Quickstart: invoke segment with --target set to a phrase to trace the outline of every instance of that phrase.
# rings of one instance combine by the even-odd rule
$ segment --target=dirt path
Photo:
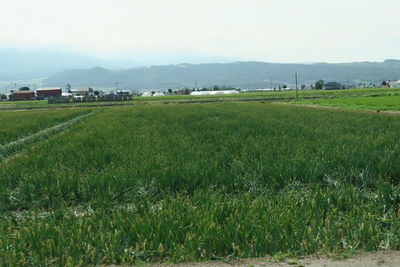
[[[209,267],[282,267],[286,266],[323,267],[368,267],[383,266],[396,267],[400,266],[400,251],[380,251],[382,252],[364,253],[345,260],[337,260],[326,257],[306,257],[294,259],[286,259],[282,261],[277,261],[270,258],[261,258],[237,260],[232,262],[224,262],[216,261],[197,263],[166,264],[149,265],[149,267],[202,267],[200,266]]]

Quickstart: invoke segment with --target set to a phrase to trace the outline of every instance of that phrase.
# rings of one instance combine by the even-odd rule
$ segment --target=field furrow
[[[36,142],[41,139],[47,138],[52,135],[65,129],[81,121],[89,116],[93,115],[93,111],[73,118],[67,121],[59,123],[55,125],[19,139],[5,144],[0,144],[0,162],[7,159],[13,154],[17,153],[21,149],[32,143]]]

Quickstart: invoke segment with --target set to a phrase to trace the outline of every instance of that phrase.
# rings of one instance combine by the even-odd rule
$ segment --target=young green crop
[[[216,104],[162,105],[108,108],[20,153],[11,160],[0,164],[0,265],[60,265],[64,266],[118,264],[133,264],[142,262],[223,259],[235,257],[252,257],[285,253],[301,255],[323,252],[388,249],[398,249],[400,224],[399,214],[400,194],[399,185],[400,169],[398,163],[400,152],[399,139],[400,121],[397,116],[381,114],[358,113],[256,103],[220,103]]]
[[[382,111],[387,110],[400,110],[400,96],[396,94],[389,96],[385,94],[381,95],[377,94],[379,95],[374,95],[363,97],[334,98],[330,99],[324,99],[302,100],[295,103],[302,104],[309,104],[325,106],[331,106],[347,108],[352,109],[361,109],[378,110]]]
[[[66,109],[60,110],[55,109],[50,111],[48,110],[38,110],[16,111],[0,111],[0,145],[4,144],[11,141],[15,141],[17,139],[34,133],[40,130],[68,120],[79,115],[88,112],[81,109]]]

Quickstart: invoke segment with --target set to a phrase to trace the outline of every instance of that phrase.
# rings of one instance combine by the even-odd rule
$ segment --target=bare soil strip
[[[347,259],[338,260],[324,256],[316,257],[318,256],[293,258],[287,258],[281,261],[279,261],[273,258],[261,258],[243,259],[226,262],[218,261],[200,262],[173,264],[166,264],[144,265],[141,266],[156,267],[230,267],[285,267],[283,266],[311,267],[379,267],[385,266],[392,267],[396,267],[400,266],[400,251],[377,251],[379,252],[363,253]]]

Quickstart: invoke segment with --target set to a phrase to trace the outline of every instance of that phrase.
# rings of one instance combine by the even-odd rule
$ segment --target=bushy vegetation
[[[254,103],[215,103],[213,104],[167,105],[108,108],[34,146],[27,149],[11,160],[0,164],[0,265],[66,265],[131,264],[143,262],[224,259],[270,255],[285,253],[300,255],[322,252],[335,252],[361,250],[400,249],[399,187],[400,167],[397,163],[400,155],[399,139],[400,121],[398,117],[381,114],[356,113]]]

